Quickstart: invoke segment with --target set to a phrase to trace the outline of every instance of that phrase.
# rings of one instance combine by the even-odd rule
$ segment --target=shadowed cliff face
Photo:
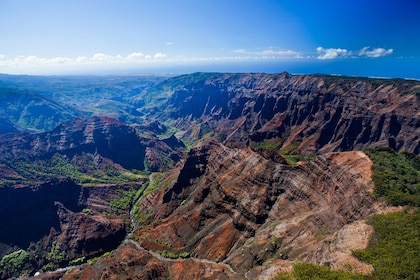
[[[0,139],[2,144],[0,148],[0,153],[7,157],[18,159],[24,157],[48,157],[56,153],[64,154],[70,157],[83,152],[93,154],[97,153],[104,157],[109,159],[127,169],[144,169],[145,146],[141,142],[134,129],[113,119],[104,117],[95,117],[88,119],[79,119],[72,122],[62,124],[50,132],[41,133],[37,134],[9,135]]]
[[[174,81],[175,87],[172,96],[167,100],[168,112],[167,117],[177,119],[180,126],[185,130],[192,129],[190,121],[195,120],[199,123],[205,123],[210,129],[222,135],[226,143],[243,146],[253,142],[259,142],[274,138],[288,145],[292,143],[300,143],[299,150],[305,153],[323,153],[331,151],[339,151],[360,150],[366,147],[388,146],[396,150],[406,150],[419,154],[420,119],[418,114],[419,98],[415,93],[420,89],[420,83],[412,81],[377,80],[312,76],[294,76],[285,73],[278,75],[256,74],[223,74],[199,77],[181,87]]]
[[[86,207],[92,207],[89,198],[95,194],[95,189],[82,188],[70,180],[56,180],[36,187],[8,188],[0,188],[0,244],[3,244],[0,256],[3,256],[15,247],[27,249],[31,242],[41,242],[44,250],[50,249],[51,244],[58,242],[61,251],[67,252],[63,262],[83,256],[87,257],[96,255],[116,248],[124,238],[126,233],[124,221],[116,218],[100,216],[91,216],[81,212]]]
[[[81,187],[70,181],[64,181],[60,182],[55,182],[47,183],[37,187],[16,189],[8,188],[0,188],[0,214],[0,243],[17,245],[21,248],[27,248],[30,242],[38,241],[43,237],[49,235],[51,228],[59,231],[60,225],[59,217],[57,215],[57,208],[54,204],[55,201],[59,201],[69,209],[76,211],[81,211],[83,206],[81,199]]]

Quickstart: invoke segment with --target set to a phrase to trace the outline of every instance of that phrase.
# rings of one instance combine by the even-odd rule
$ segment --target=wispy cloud
[[[31,67],[42,66],[65,65],[82,65],[105,64],[125,64],[146,62],[148,63],[160,60],[167,57],[165,53],[158,52],[154,54],[145,54],[141,52],[134,52],[127,55],[110,55],[102,53],[96,53],[89,57],[87,56],[79,56],[74,58],[64,57],[43,58],[34,55],[24,56],[20,56],[9,58],[6,55],[0,54],[0,67]]]
[[[238,49],[234,51],[235,53],[259,57],[270,57],[275,58],[273,57],[284,58],[291,58],[289,57],[296,58],[301,58],[303,57],[301,53],[293,50],[276,50],[271,48],[259,51],[249,51],[245,49]]]
[[[186,65],[193,63],[224,63],[254,61],[283,61],[302,60],[306,59],[311,60],[315,59],[322,60],[366,58],[376,58],[390,55],[394,53],[394,49],[364,47],[359,50],[349,50],[345,48],[330,48],[318,47],[316,50],[316,55],[289,49],[281,49],[270,47],[269,48],[252,50],[245,49],[225,50],[221,54],[210,56],[193,56],[182,54],[175,56],[171,56],[163,52],[145,53],[137,51],[124,55],[118,54],[108,54],[99,52],[88,56],[83,55],[74,57],[59,56],[50,58],[46,58],[33,55],[10,57],[4,54],[0,54],[0,72],[13,73],[36,73],[38,69],[47,73],[49,69],[60,69],[64,71],[67,69],[82,69],[115,68],[121,69],[133,67],[146,67]]]
[[[153,57],[156,59],[165,58],[167,55],[163,53],[156,53]]]
[[[352,55],[352,52],[347,50],[348,49],[336,48],[330,48],[326,49],[322,47],[319,47],[315,50],[317,50],[318,56],[317,58],[322,60],[329,59],[333,59],[345,57],[348,57]]]
[[[365,47],[359,52],[359,56],[363,56],[375,58],[389,55],[393,53],[393,49],[375,48],[377,49],[370,50],[370,47]]]
[[[372,49],[369,47],[365,47],[358,51],[351,51],[346,49],[340,48],[328,48],[318,47],[316,50],[318,54],[317,59],[323,60],[332,59],[343,58],[347,58],[352,57],[350,58],[365,57],[376,58],[385,56],[389,55],[393,53],[393,49],[389,49],[379,48]]]

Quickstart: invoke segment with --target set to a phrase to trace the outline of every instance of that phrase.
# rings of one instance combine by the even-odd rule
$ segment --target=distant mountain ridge
[[[336,151],[360,150],[367,147],[388,146],[399,151],[404,150],[420,154],[420,118],[418,114],[420,83],[415,81],[319,76],[309,76],[291,75],[287,73],[277,74],[211,74],[199,73],[191,76],[176,77],[164,82],[167,87],[173,90],[167,100],[161,114],[156,114],[158,119],[171,119],[181,129],[186,131],[196,126],[207,127],[221,138],[224,142],[242,146],[265,141],[271,139],[282,142],[284,146],[299,143],[297,150],[309,154]],[[187,80],[183,84],[179,80]]]

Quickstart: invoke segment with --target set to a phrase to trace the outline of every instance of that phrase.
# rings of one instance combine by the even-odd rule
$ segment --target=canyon
[[[97,82],[91,87],[101,94],[71,99],[67,91],[59,90],[53,94],[39,81],[30,88],[26,86],[21,103],[9,99],[6,108],[16,108],[16,104],[33,107],[33,103],[27,101],[28,91],[34,90],[37,104],[48,104],[49,108],[67,108],[63,115],[43,116],[42,122],[19,122],[17,118],[4,117],[0,123],[0,142],[1,206],[0,258],[22,249],[30,253],[38,252],[45,258],[21,269],[21,278],[48,279],[256,279],[271,279],[281,272],[291,272],[295,263],[304,262],[327,266],[333,269],[369,274],[374,268],[354,257],[351,251],[367,247],[373,228],[366,221],[371,216],[392,211],[399,211],[402,207],[392,207],[375,195],[371,160],[363,149],[385,147],[419,156],[420,146],[419,82],[399,79],[383,79],[314,75],[292,75],[285,72],[280,74],[246,73],[242,74],[198,73],[173,77],[137,79],[115,78],[115,93],[99,96],[105,91],[100,87],[112,88],[112,82]],[[67,271],[46,272],[48,261],[57,267],[75,264]],[[57,246],[66,254],[55,260],[50,257]],[[95,110],[90,109],[82,103],[95,104]],[[5,272],[2,279],[14,276]],[[123,81],[128,90],[121,90]],[[7,88],[8,95],[15,90]],[[17,81],[12,86],[21,87]]]

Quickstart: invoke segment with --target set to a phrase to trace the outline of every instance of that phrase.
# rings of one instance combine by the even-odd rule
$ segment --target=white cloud
[[[87,56],[78,56],[73,58],[61,56],[49,58],[44,58],[33,55],[21,55],[11,58],[3,54],[0,54],[0,72],[8,73],[26,73],[24,72],[18,72],[19,70],[26,71],[25,69],[30,69],[30,73],[34,73],[33,69],[53,69],[57,67],[64,69],[63,67],[77,68],[78,66],[89,67],[93,68],[99,65],[105,65],[111,67],[116,67],[133,66],[137,64],[152,65],[156,62],[161,61],[162,58],[166,58],[168,57],[165,53],[158,52],[153,55],[140,52],[133,52],[127,55],[111,55],[103,53],[96,53],[89,57]]]
[[[291,50],[276,50],[271,48],[259,51],[249,51],[245,49],[238,49],[234,51],[236,53],[254,56],[260,57],[273,58],[291,58],[289,57],[296,58],[301,58],[302,56],[303,55],[299,52]]]
[[[371,50],[371,47],[365,47],[358,51],[350,51],[346,49],[338,48],[328,48],[318,47],[316,50],[318,54],[317,59],[325,60],[328,59],[332,59],[352,57],[352,58],[363,57],[377,58],[389,55],[393,53],[393,49],[376,48]]]
[[[348,49],[334,48],[330,48],[326,49],[322,47],[319,47],[315,50],[317,50],[318,56],[317,58],[323,60],[330,59],[334,59],[344,57],[348,57],[352,55],[352,52],[347,50]]]
[[[90,59],[89,58],[85,56],[80,56],[78,57],[74,60],[78,63],[81,63],[86,62]]]
[[[165,42],[165,45],[169,46],[174,45],[174,43],[169,41],[170,42]]]
[[[370,50],[370,47],[365,47],[359,52],[359,56],[364,56],[374,58],[385,56],[389,55],[393,53],[393,49],[375,48],[377,49]]]
[[[97,61],[102,61],[109,60],[113,57],[111,57],[102,53],[97,53],[92,56],[92,60]]]
[[[72,62],[72,59],[65,57],[54,57],[56,58],[52,58],[48,60],[48,63],[51,64],[63,64],[67,63]]]
[[[143,53],[139,52],[134,52],[130,54],[127,57],[128,60],[134,60],[142,58],[144,58],[145,55]]]
[[[153,57],[156,59],[165,58],[167,55],[163,53],[158,53],[160,52],[156,53]]]

